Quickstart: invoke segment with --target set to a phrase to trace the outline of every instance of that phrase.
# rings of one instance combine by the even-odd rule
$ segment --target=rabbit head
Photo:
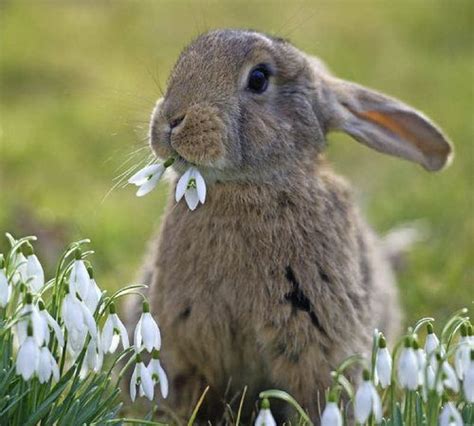
[[[448,163],[452,153],[451,144],[438,127],[421,113],[399,101],[358,85],[338,79],[332,76],[322,62],[301,52],[287,41],[252,31],[240,30],[215,30],[200,36],[184,49],[172,71],[164,98],[158,101],[152,116],[150,131],[151,146],[157,155],[163,158],[176,157],[175,167],[182,172],[191,164],[197,165],[208,180],[276,181],[298,171],[306,172],[316,167],[316,159],[324,148],[326,133],[332,130],[346,132],[357,140],[379,151],[413,161],[432,171],[440,169]]]

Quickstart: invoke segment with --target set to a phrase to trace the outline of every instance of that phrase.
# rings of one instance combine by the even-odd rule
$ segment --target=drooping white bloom
[[[166,168],[164,163],[160,164],[155,164],[149,165],[143,168],[133,175],[128,181],[128,183],[136,185],[138,189],[136,196],[140,197],[145,195],[152,191],[156,187]]]
[[[50,381],[51,375],[56,382],[59,380],[59,369],[57,364],[55,360],[47,346],[43,346],[39,352],[39,359],[37,371],[38,378],[41,384]]]
[[[371,414],[373,414],[376,423],[380,423],[382,418],[382,406],[380,397],[375,389],[374,384],[370,381],[369,372],[365,370],[363,376],[364,380],[357,390],[354,401],[354,412],[357,422],[361,423],[365,423]]]
[[[76,296],[68,290],[62,305],[62,316],[66,329],[68,332],[68,347],[72,355],[77,355],[82,350],[88,332],[94,340],[97,338],[97,328],[93,316],[84,304],[75,297]]]
[[[385,339],[382,335],[379,339],[379,347],[377,351],[376,358],[376,371],[378,379],[382,388],[384,389],[388,387],[391,382],[392,366],[392,359],[387,347]]]
[[[87,296],[84,300],[85,305],[86,305],[91,313],[94,314],[99,302],[101,297],[102,297],[102,293],[95,280],[93,276],[93,272],[92,268],[87,268],[88,273],[90,280],[89,290]]]
[[[152,358],[147,368],[148,368],[150,374],[154,385],[159,384],[162,397],[166,399],[168,395],[169,387],[168,379],[166,373],[162,367],[160,363],[159,356],[159,350],[154,350],[152,354]]]
[[[263,399],[261,404],[261,408],[255,421],[255,422],[254,426],[276,426],[276,422],[272,414],[270,408],[270,404],[267,398]]]
[[[20,320],[16,323],[16,336],[18,340],[18,344],[21,345],[27,337],[27,331],[29,323],[31,323],[33,332],[32,333],[38,347],[40,347],[49,339],[49,335],[46,322],[39,313],[37,305],[33,303],[32,295],[28,292],[25,296],[25,304],[21,309],[19,313]]]
[[[321,426],[343,426],[343,421],[342,416],[338,406],[336,402],[332,401],[328,401],[324,410],[321,417]]]
[[[139,320],[135,329],[134,336],[134,343],[136,350],[140,350],[143,346],[149,353],[154,349],[160,350],[161,344],[161,336],[160,331],[156,322],[151,315],[148,302],[143,302],[143,312]]]
[[[397,374],[399,383],[402,388],[410,390],[416,390],[419,384],[419,367],[417,357],[415,350],[411,346],[411,342],[408,337],[405,342],[405,346],[402,350],[398,361],[398,365]]]
[[[417,341],[414,342],[414,347],[417,359],[418,365],[418,383],[420,386],[424,386],[425,382],[425,377],[427,365],[427,360],[425,351],[421,348],[418,345]]]
[[[117,348],[121,340],[124,349],[127,349],[129,346],[129,341],[127,331],[125,327],[120,319],[116,313],[115,305],[112,302],[109,307],[109,315],[104,325],[102,332],[102,348],[104,353],[113,353]]]
[[[474,349],[470,351],[470,361],[464,375],[463,386],[463,390],[466,401],[470,403],[474,403]]]
[[[427,333],[428,333],[426,337],[424,349],[428,358],[432,355],[433,355],[436,350],[439,346],[440,343],[438,338],[434,332],[433,327],[431,323],[428,323],[427,328]]]
[[[35,340],[32,335],[33,331],[31,325],[28,329],[28,334],[27,336],[21,345],[18,352],[16,362],[16,373],[22,376],[25,381],[29,380],[36,372],[38,368],[40,351],[38,346]]]
[[[44,285],[45,280],[44,271],[42,266],[37,257],[34,253],[31,245],[28,245],[26,249],[27,253],[26,263],[26,267],[27,285],[30,289],[35,294],[40,292]]]
[[[198,170],[194,167],[190,167],[181,177],[177,183],[175,197],[177,203],[182,199],[183,195],[190,210],[195,210],[200,201],[203,205],[206,198],[206,185],[204,179]]]
[[[85,264],[81,257],[79,249],[76,253],[76,258],[71,269],[69,277],[69,290],[75,297],[77,292],[83,302],[86,300],[91,287],[89,274]]]
[[[90,339],[88,344],[81,374],[82,378],[86,376],[88,371],[98,372],[102,369],[104,356],[101,345],[100,333],[98,331],[96,339]]]
[[[18,285],[20,283],[26,283],[28,277],[27,274],[27,260],[25,256],[24,256],[22,252],[17,252],[14,257],[14,267],[15,271],[12,280],[14,285]]]
[[[463,426],[464,424],[461,415],[455,406],[452,402],[447,402],[444,406],[440,415],[439,420],[439,426]]]
[[[148,400],[153,400],[154,392],[154,387],[152,379],[149,370],[147,369],[142,361],[140,354],[136,354],[136,364],[131,378],[130,387],[130,394],[132,401],[135,401],[137,392],[137,387],[139,392],[140,396],[145,395]]]
[[[0,268],[0,307],[3,308],[6,306],[10,298],[11,292],[11,288],[8,282],[4,268]]]
[[[39,314],[43,319],[43,323],[46,325],[45,334],[47,337],[45,341],[46,346],[49,342],[49,330],[48,325],[52,329],[55,335],[57,340],[60,347],[64,347],[64,335],[62,330],[55,319],[54,319],[46,309],[42,301],[38,302],[39,310]]]
[[[446,361],[443,361],[441,365],[444,378],[443,383],[444,387],[448,388],[457,393],[460,389],[459,382],[456,375],[455,371],[451,365]]]
[[[454,364],[458,379],[462,381],[469,365],[470,359],[470,355],[471,349],[474,349],[474,342],[472,342],[468,335],[468,327],[464,324],[462,324],[461,329],[461,337],[458,343],[455,353],[454,360]]]

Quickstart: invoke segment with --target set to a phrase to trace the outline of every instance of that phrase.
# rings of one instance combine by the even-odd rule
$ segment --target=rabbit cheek
[[[216,115],[218,109],[211,107],[194,106],[189,109],[187,113],[181,128],[177,132],[173,132],[171,136],[171,146],[184,158],[193,163],[209,165],[223,158],[225,151],[223,141],[225,137],[225,126],[221,119]]]

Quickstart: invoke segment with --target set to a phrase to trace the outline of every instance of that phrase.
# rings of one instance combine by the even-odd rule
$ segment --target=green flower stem
[[[313,424],[307,414],[294,398],[286,392],[279,390],[267,390],[260,393],[259,396],[260,399],[268,398],[274,398],[282,400],[288,403],[293,406],[303,420],[310,425],[313,426]]]
[[[424,325],[429,322],[434,322],[435,320],[434,318],[430,317],[424,317],[416,322],[415,327],[414,325],[413,333],[416,334],[419,329]]]
[[[101,318],[108,310],[109,305],[115,301],[115,300],[128,294],[136,294],[142,296],[145,301],[146,297],[142,293],[132,291],[141,288],[148,288],[148,286],[141,284],[132,284],[116,291],[110,297],[99,312],[98,317]]]

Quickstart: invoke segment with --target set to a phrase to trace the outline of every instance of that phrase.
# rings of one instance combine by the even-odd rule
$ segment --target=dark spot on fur
[[[291,283],[292,289],[289,293],[285,294],[285,299],[292,305],[295,310],[302,310],[308,314],[314,326],[322,333],[327,336],[327,335],[311,305],[310,301],[301,289],[292,269],[290,265],[286,268],[285,275],[286,279]]]
[[[285,357],[285,359],[292,363],[298,363],[300,359],[300,353],[296,351],[291,349],[288,345],[283,342],[278,342],[274,345],[273,349],[273,353],[275,358],[281,357]]]
[[[187,306],[179,315],[179,319],[184,320],[185,320],[190,317],[191,311],[191,306]]]
[[[329,277],[325,271],[319,267],[318,268],[319,275],[322,281],[326,283],[330,283]]]

